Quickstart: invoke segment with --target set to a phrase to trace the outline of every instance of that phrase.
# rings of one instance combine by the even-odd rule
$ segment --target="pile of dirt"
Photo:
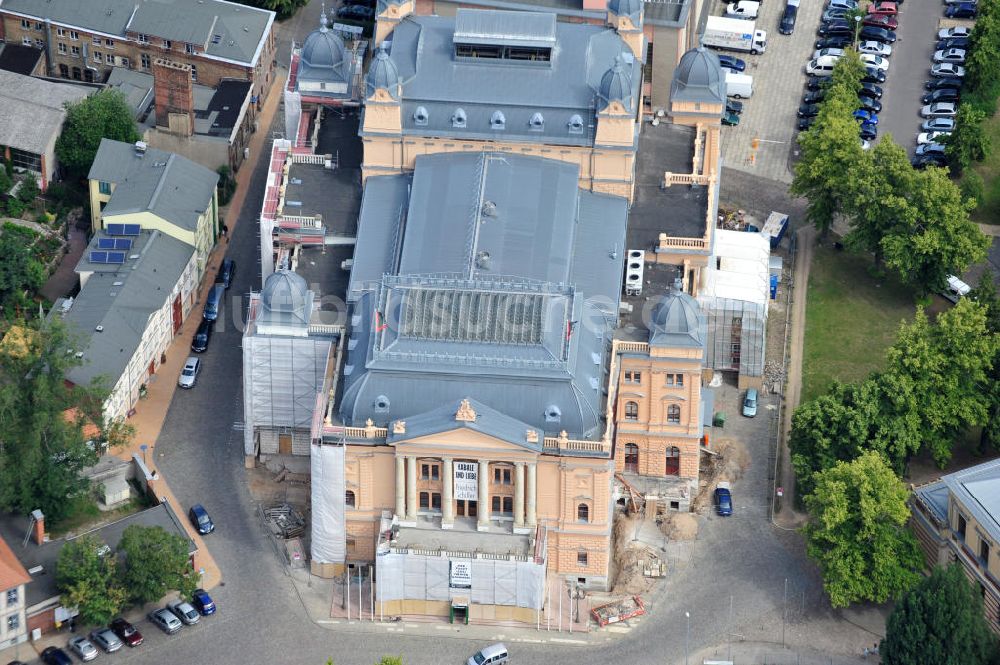
[[[662,517],[658,522],[661,531],[669,540],[676,541],[688,541],[696,539],[699,529],[697,519],[692,513],[682,513],[678,512],[668,514]]]
[[[618,513],[613,527],[612,540],[613,558],[616,568],[615,584],[612,593],[616,594],[639,595],[648,591],[654,583],[654,579],[645,577],[644,572],[647,562],[657,557],[648,546],[632,540],[632,536],[635,532],[642,517],[638,515],[629,515]]]
[[[750,456],[743,442],[727,438],[720,438],[712,442],[711,448],[717,455],[704,455],[700,471],[700,492],[692,507],[692,512],[700,512],[708,506],[712,505],[714,489],[720,481],[732,483],[742,477],[750,462]]]

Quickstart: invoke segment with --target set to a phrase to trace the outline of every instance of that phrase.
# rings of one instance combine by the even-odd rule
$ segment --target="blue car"
[[[216,613],[216,607],[214,602],[207,592],[203,589],[198,588],[193,592],[191,604],[204,616],[210,615]]]
[[[717,514],[721,516],[731,516],[733,512],[732,497],[729,483],[725,482],[719,482],[717,488],[715,489],[714,496]]]
[[[860,109],[853,112],[853,117],[857,120],[863,123],[869,123],[873,125],[878,125],[878,116],[873,112],[864,109]]]
[[[205,509],[201,504],[196,504],[189,509],[189,518],[192,524],[200,534],[204,535],[213,532],[215,528],[214,524]]]
[[[947,6],[945,12],[945,16],[949,18],[958,18],[962,19],[975,18],[977,14],[977,5],[974,3],[967,3],[969,2]]]
[[[743,72],[746,68],[746,62],[739,58],[728,55],[719,55],[720,65],[724,68],[729,69],[735,72]]]

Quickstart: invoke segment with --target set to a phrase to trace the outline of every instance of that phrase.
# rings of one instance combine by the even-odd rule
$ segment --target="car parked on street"
[[[140,646],[143,642],[143,636],[132,624],[123,618],[115,618],[108,627],[129,647],[135,647]]]
[[[808,91],[813,91],[825,88],[830,79],[828,77],[808,76],[806,82],[805,89]]]
[[[944,144],[936,142],[922,144],[917,146],[915,153],[917,156],[932,155],[941,155],[942,157],[946,155],[946,147]]]
[[[757,415],[758,403],[758,391],[754,388],[749,388],[745,394],[742,407],[742,415],[746,417],[754,417]]]
[[[730,55],[720,54],[718,57],[722,67],[738,73],[746,70],[746,62],[742,59]]]
[[[886,78],[886,72],[876,68],[865,66],[865,74],[861,82],[877,83],[880,84],[885,82]]]
[[[191,350],[197,353],[201,353],[207,350],[210,342],[214,326],[214,322],[203,319],[199,324],[192,341]]]
[[[821,89],[814,91],[809,91],[803,96],[802,103],[808,105],[816,104],[824,100],[826,93],[826,89]]]
[[[730,485],[728,482],[720,481],[717,486],[714,492],[714,500],[716,511],[719,516],[731,516],[733,512],[732,497]]]
[[[968,49],[970,41],[968,37],[952,37],[938,40],[935,46],[935,50],[954,48]]]
[[[187,359],[178,380],[178,386],[182,388],[189,389],[195,386],[201,366],[201,362],[199,358],[191,356]]]
[[[179,619],[186,625],[192,625],[198,623],[200,619],[200,613],[189,603],[182,600],[175,600],[167,603],[167,608]]]
[[[885,15],[896,16],[898,13],[898,6],[896,2],[885,0],[886,1],[872,3],[868,6],[867,13],[871,15]]]
[[[933,61],[937,63],[942,63],[947,62],[961,65],[965,63],[966,57],[966,53],[965,49],[955,48],[937,50],[933,55]]]
[[[967,2],[957,5],[949,5],[945,11],[946,18],[963,19],[972,19],[976,18],[977,12],[977,8],[976,4]]]
[[[375,17],[375,9],[364,5],[347,5],[339,8],[336,13],[336,17],[363,21],[373,21]]]
[[[789,35],[793,34],[797,18],[798,5],[789,3],[785,7],[779,21],[779,33],[785,35]]]
[[[733,113],[739,115],[743,112],[743,102],[736,100],[727,98],[726,105],[725,109],[727,113]]]
[[[940,142],[940,139],[944,139],[953,133],[949,131],[935,131],[931,132],[921,132],[917,137],[916,141],[919,146],[924,144]]]
[[[739,124],[740,120],[740,116],[734,113],[730,112],[725,112],[722,118],[722,124],[725,126],[735,126]]]
[[[82,661],[87,662],[95,659],[99,654],[97,648],[85,637],[81,636],[77,636],[70,639],[68,645],[69,649],[77,655]]]
[[[797,129],[800,131],[805,131],[811,128],[815,121],[815,117],[805,117],[803,118],[799,118],[797,122]]]
[[[948,117],[953,118],[957,113],[957,106],[955,102],[939,102],[932,104],[928,104],[922,107],[920,111],[920,115],[925,118]]]
[[[952,101],[956,102],[960,100],[960,90],[949,88],[943,88],[945,89],[936,90],[925,94],[922,99],[925,104],[929,103],[933,103],[941,101]]]
[[[856,10],[858,7],[858,2],[855,0],[829,0],[827,6],[830,8],[842,8],[848,10]]]
[[[892,51],[892,46],[873,40],[867,40],[859,43],[857,47],[858,53],[877,55],[875,56],[887,57],[891,55]]]
[[[234,260],[226,258],[222,263],[216,278],[216,283],[221,283],[227,291],[230,287],[235,275],[235,271],[236,265]]]
[[[854,119],[863,123],[870,123],[874,125],[877,125],[879,121],[877,114],[863,109],[859,109],[853,112]]]
[[[954,26],[947,28],[943,28],[939,30],[937,35],[938,39],[944,39],[962,37],[968,38],[971,34],[971,28],[964,26]]]
[[[207,616],[216,613],[216,606],[213,600],[204,589],[197,588],[192,595],[192,604],[203,616]]]
[[[874,68],[884,72],[887,72],[889,68],[889,60],[880,56],[866,53],[862,53],[859,57],[864,65],[868,67]]]
[[[755,20],[758,16],[761,3],[755,0],[737,0],[726,5],[725,16],[732,18],[738,18],[751,20]]]
[[[878,113],[882,111],[882,103],[878,100],[859,96],[858,100],[859,104],[859,108],[873,112]]]
[[[813,59],[817,59],[824,56],[828,56],[836,58],[841,58],[844,54],[844,49],[828,47],[827,48],[817,49],[813,54]]]
[[[883,43],[892,44],[896,42],[897,36],[895,32],[882,27],[868,26],[862,26],[859,35],[859,39],[864,40],[871,40],[878,41]]]
[[[170,611],[164,608],[160,608],[152,611],[147,615],[148,620],[158,627],[164,632],[168,634],[173,634],[179,631],[183,625],[179,619]]]
[[[801,104],[797,112],[797,116],[800,118],[813,117],[817,116],[820,110],[820,106],[817,104]]]
[[[843,8],[827,8],[821,15],[820,22],[828,23],[834,21],[846,20],[847,15],[851,10]]]
[[[497,643],[482,649],[468,659],[466,665],[509,665],[510,661],[507,647],[501,643]]]
[[[831,36],[851,36],[854,34],[853,29],[846,21],[842,20],[829,23],[822,23],[818,29],[817,34],[824,37]]]
[[[871,123],[862,123],[859,127],[859,135],[861,139],[870,141],[877,139],[877,126]]]
[[[952,132],[955,128],[955,119],[947,117],[936,117],[924,121],[921,125],[921,129],[924,131],[933,131]]]
[[[929,155],[924,155],[916,156],[911,160],[911,164],[914,168],[921,169],[925,168],[929,166],[943,167],[947,165],[947,158],[943,155],[931,154]]]
[[[61,649],[57,647],[51,646],[43,650],[40,656],[42,661],[47,665],[73,665],[73,662],[68,655]]]
[[[124,644],[114,632],[108,628],[100,628],[91,632],[89,637],[92,642],[103,650],[108,653],[112,653],[122,648]]]
[[[931,68],[930,72],[932,76],[939,77],[948,77],[963,78],[965,75],[965,67],[952,63],[936,63]]]
[[[830,37],[827,37],[817,40],[814,46],[816,49],[831,48],[838,48],[843,49],[849,46],[853,43],[853,38],[850,36],[834,36]]]
[[[896,30],[898,27],[898,21],[896,17],[887,15],[868,15],[863,18],[862,23],[863,26],[879,27],[891,30]]]
[[[189,509],[189,519],[200,535],[205,535],[214,531],[215,526],[204,507],[200,504],[196,504]]]
[[[862,96],[876,99],[880,99],[883,95],[883,91],[882,87],[873,83],[862,83],[858,92],[859,96]]]
[[[952,77],[943,77],[941,78],[934,78],[926,81],[924,86],[926,90],[953,89],[959,90],[963,84],[962,78]]]

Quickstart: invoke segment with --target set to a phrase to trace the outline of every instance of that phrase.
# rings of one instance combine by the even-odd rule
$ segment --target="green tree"
[[[258,7],[276,12],[278,18],[283,20],[289,18],[301,7],[307,4],[308,0],[237,0],[242,4]]]
[[[982,111],[988,115],[994,115],[996,98],[1000,92],[1000,19],[994,2],[984,2],[979,7],[979,13],[974,27],[970,35],[970,43],[965,64],[966,74],[964,78],[963,95],[968,102],[970,100]]]
[[[21,186],[18,191],[17,196],[20,201],[26,205],[32,204],[41,192],[37,180],[33,174],[29,173],[24,176],[21,182]]]
[[[71,389],[66,382],[66,373],[81,362],[71,353],[66,352],[76,346],[62,325],[54,321],[18,325],[11,329],[0,348],[0,501],[0,510],[23,513],[37,508],[42,510],[51,526],[65,517],[72,502],[68,500],[82,495],[89,489],[89,482],[80,473],[82,469],[97,462],[97,454],[86,443],[79,420],[69,420],[64,415],[67,409],[77,406],[82,396],[88,396],[89,401],[99,402],[106,392],[96,387],[77,386]]]
[[[986,665],[992,661],[996,648],[996,641],[984,618],[982,597],[973,587],[957,563],[946,568],[935,567],[929,577],[923,579],[900,599],[887,620],[886,635],[879,649],[883,665]]]
[[[956,116],[955,131],[944,139],[947,155],[954,171],[960,173],[975,161],[982,161],[990,153],[991,143],[989,135],[986,131],[983,124],[986,114],[969,103],[961,103]]]
[[[985,391],[989,406],[986,425],[982,428],[980,443],[981,452],[985,452],[987,446],[1000,450],[1000,349],[995,355]],[[967,296],[982,306],[986,314],[986,326],[990,333],[995,337],[1000,334],[1000,296],[993,281],[991,272],[987,271],[976,286]]]
[[[116,558],[104,542],[91,535],[85,535],[68,541],[60,550],[56,565],[56,584],[61,594],[62,602],[66,607],[77,608],[82,621],[87,624],[107,624],[124,606],[126,596],[117,579]]]
[[[199,583],[189,562],[188,542],[185,538],[169,533],[159,526],[145,527],[138,525],[131,525],[125,529],[118,547],[125,556],[121,579],[132,600],[138,603],[146,603],[158,600],[173,590],[178,590],[183,598],[190,598]]]
[[[124,96],[116,90],[105,89],[67,107],[67,112],[62,132],[57,140],[55,150],[60,163],[76,178],[86,178],[101,142],[104,138],[131,143],[140,140],[134,116]]]
[[[876,266],[881,267],[883,256],[882,239],[901,227],[910,228],[915,224],[916,211],[910,203],[908,195],[913,186],[914,169],[905,150],[892,140],[892,136],[886,136],[870,150],[865,160],[864,173],[859,172],[850,230],[844,241],[853,249],[873,254]]]
[[[7,228],[0,232],[0,306],[8,311],[25,303],[25,292],[31,294],[41,287],[45,278],[45,268],[35,257],[30,243],[25,242],[24,238]]]
[[[808,554],[819,566],[826,590],[834,607],[843,607],[858,601],[884,602],[910,588],[918,579],[922,560],[916,541],[905,525],[909,517],[906,489],[879,452],[869,451],[850,462],[840,462],[831,468],[816,474],[814,491],[803,499],[812,519],[804,529]]]

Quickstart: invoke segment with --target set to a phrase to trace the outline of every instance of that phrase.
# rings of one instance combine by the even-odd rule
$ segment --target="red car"
[[[879,16],[883,15],[888,16],[896,16],[898,12],[898,6],[896,2],[886,1],[870,4],[868,7],[868,16]]]
[[[116,635],[130,647],[137,647],[143,643],[143,636],[133,625],[123,618],[119,617],[112,621],[109,627]]]
[[[862,20],[862,25],[884,28],[891,30],[896,30],[898,26],[898,21],[894,16],[884,15],[873,15],[870,14]]]

